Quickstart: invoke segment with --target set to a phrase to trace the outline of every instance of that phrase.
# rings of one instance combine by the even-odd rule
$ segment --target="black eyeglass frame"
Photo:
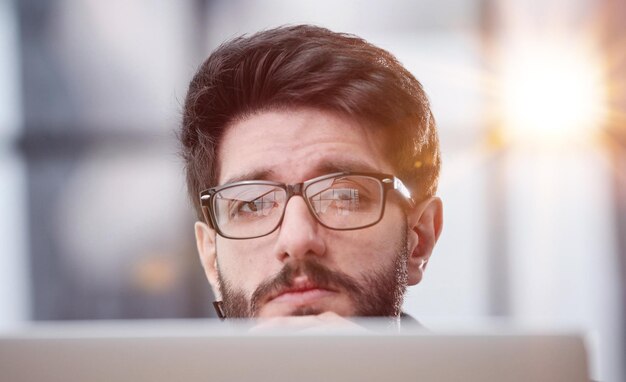
[[[200,203],[206,223],[212,228],[221,236],[225,238],[237,240],[253,239],[269,235],[278,229],[282,224],[287,205],[291,197],[296,196],[301,196],[304,200],[310,213],[321,226],[332,230],[343,231],[363,229],[378,224],[384,215],[388,190],[396,190],[408,203],[410,207],[415,204],[410,192],[400,179],[391,174],[363,172],[338,172],[317,177],[303,182],[290,185],[278,182],[261,180],[249,180],[230,183],[210,188],[200,192]],[[378,218],[373,222],[362,226],[347,228],[336,228],[328,226],[322,222],[316,213],[310,201],[305,195],[305,191],[311,184],[331,178],[341,177],[342,176],[364,176],[377,179],[382,187],[382,207]],[[257,185],[268,185],[277,187],[285,190],[286,194],[285,205],[283,209],[282,214],[275,227],[265,234],[249,237],[235,237],[224,234],[217,223],[214,210],[214,205],[215,195],[221,191],[233,187],[252,184]]]

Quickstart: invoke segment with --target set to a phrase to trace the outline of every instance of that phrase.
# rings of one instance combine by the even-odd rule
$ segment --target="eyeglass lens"
[[[340,229],[355,229],[375,223],[380,217],[383,204],[383,190],[381,182],[372,176],[348,175],[323,179],[308,184],[303,192],[306,201],[317,220],[329,228]],[[217,224],[224,235],[240,238],[262,236],[274,230],[281,221],[287,203],[287,191],[279,186],[263,184],[241,184],[226,188],[218,192],[214,197],[213,207]]]

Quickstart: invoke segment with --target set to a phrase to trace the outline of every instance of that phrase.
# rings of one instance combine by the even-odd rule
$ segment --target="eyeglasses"
[[[412,205],[411,194],[401,181],[393,175],[376,173],[341,172],[322,176],[300,183],[289,185],[276,182],[256,180],[236,182],[208,189],[200,193],[201,206],[207,222],[223,237],[233,239],[247,239],[265,236],[275,231],[282,223],[287,203],[291,197],[297,195],[302,196],[310,212],[322,226],[335,230],[354,230],[368,227],[376,224],[381,220],[384,213],[387,190],[396,190]]]

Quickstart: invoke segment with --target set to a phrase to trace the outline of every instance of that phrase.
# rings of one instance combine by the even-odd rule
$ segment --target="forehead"
[[[392,167],[383,154],[382,134],[356,120],[333,113],[314,109],[296,109],[261,112],[245,118],[228,126],[219,146],[218,155],[218,183],[222,184],[244,179],[267,179],[288,183],[299,182],[329,172],[333,169],[378,172],[392,172]]]

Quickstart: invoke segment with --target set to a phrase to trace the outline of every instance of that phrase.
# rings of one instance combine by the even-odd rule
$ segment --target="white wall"
[[[26,229],[25,181],[23,164],[14,150],[13,142],[19,133],[21,125],[20,120],[21,116],[19,72],[18,32],[13,2],[9,0],[0,0],[0,85],[0,146],[0,329],[14,326],[28,319],[30,301],[28,268],[25,233]]]

